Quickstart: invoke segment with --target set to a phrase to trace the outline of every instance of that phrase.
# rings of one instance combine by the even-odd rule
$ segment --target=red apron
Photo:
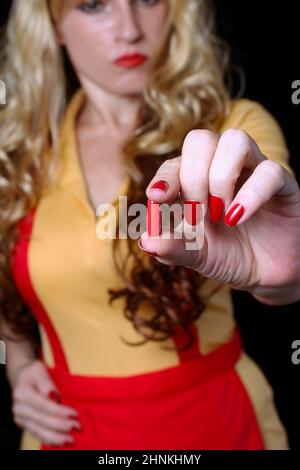
[[[82,431],[72,433],[76,443],[57,446],[41,444],[43,450],[55,449],[140,450],[207,450],[212,449],[259,450],[264,449],[263,441],[250,399],[234,367],[242,351],[239,332],[237,328],[231,340],[206,356],[201,354],[199,346],[199,339],[195,325],[190,325],[195,338],[194,345],[187,352],[179,352],[179,365],[161,370],[124,377],[94,376],[86,376],[74,374],[69,370],[62,344],[47,314],[33,289],[28,268],[28,250],[34,217],[34,210],[28,216],[19,222],[19,237],[11,259],[12,272],[17,286],[22,296],[46,332],[49,339],[55,364],[53,368],[48,368],[49,373],[59,389],[62,403],[77,408],[82,426]],[[180,345],[186,340],[183,330],[179,328],[173,338],[175,344]]]

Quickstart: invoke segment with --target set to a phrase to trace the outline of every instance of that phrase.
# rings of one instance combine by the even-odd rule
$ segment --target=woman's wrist
[[[19,374],[24,367],[30,364],[37,359],[33,348],[31,344],[27,341],[18,340],[14,341],[11,339],[6,337],[5,340],[6,344],[7,358],[6,365],[5,369],[7,378],[10,385],[13,388],[19,375]]]
[[[284,305],[292,304],[298,302],[300,299],[300,281],[291,285],[275,288],[261,287],[261,286],[251,289],[246,289],[255,299],[264,304],[277,306]]]
[[[28,358],[24,359],[24,362],[18,364],[13,367],[9,368],[10,367],[6,367],[6,375],[9,383],[12,390],[14,389],[18,381],[19,376],[23,369],[32,364],[37,358],[33,357]]]

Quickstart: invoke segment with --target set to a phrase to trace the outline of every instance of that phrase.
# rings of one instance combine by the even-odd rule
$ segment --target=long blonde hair
[[[0,188],[1,200],[0,235],[0,314],[10,323],[16,332],[27,335],[28,315],[17,293],[8,267],[10,253],[16,238],[16,223],[37,204],[45,180],[54,174],[58,153],[59,126],[67,105],[66,90],[67,83],[62,51],[56,39],[54,25],[58,17],[62,0],[14,0],[6,29],[2,61],[0,65],[0,78],[7,84],[7,104],[0,109]],[[170,0],[170,12],[153,61],[153,68],[148,85],[143,94],[143,122],[123,148],[135,182],[143,185],[143,174],[136,164],[136,156],[164,156],[179,152],[187,132],[194,128],[218,129],[229,111],[230,97],[224,82],[229,56],[227,48],[216,36],[214,14],[211,4],[206,0]],[[45,151],[51,146],[51,153]]]

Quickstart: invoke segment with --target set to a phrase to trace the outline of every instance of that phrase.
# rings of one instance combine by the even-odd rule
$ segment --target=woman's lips
[[[149,58],[145,55],[141,54],[131,54],[133,55],[128,55],[120,57],[115,61],[115,64],[121,67],[130,68],[136,67],[144,63]]]

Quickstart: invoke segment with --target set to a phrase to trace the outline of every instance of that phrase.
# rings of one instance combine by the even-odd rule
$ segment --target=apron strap
[[[29,307],[39,323],[43,326],[46,333],[49,339],[52,351],[53,358],[56,366],[61,368],[68,372],[69,370],[66,358],[60,341],[54,327],[51,322],[48,315],[38,297],[32,284],[29,269],[29,257],[30,237],[31,237],[36,208],[33,208],[26,216],[19,220],[18,225],[19,235],[16,243],[13,249],[10,261],[11,272],[17,287],[22,297]]]
[[[186,350],[180,350],[177,352],[179,357],[180,363],[182,363],[189,360],[194,359],[201,356],[199,338],[197,328],[194,323],[190,323],[189,326],[193,339],[193,344]],[[172,338],[176,346],[179,348],[186,344],[188,339],[187,333],[181,324],[177,329],[175,333]]]

